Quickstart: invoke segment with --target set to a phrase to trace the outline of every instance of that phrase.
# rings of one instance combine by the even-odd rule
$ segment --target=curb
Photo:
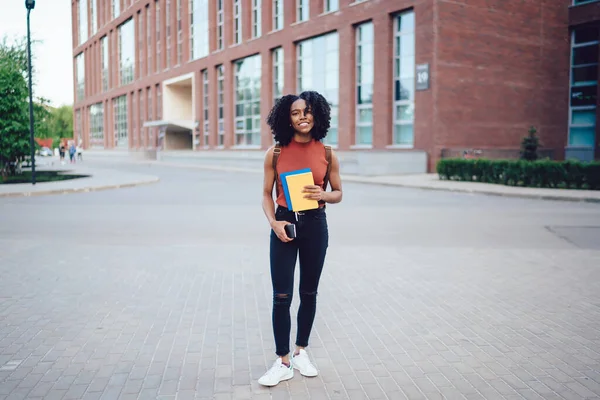
[[[440,187],[435,187],[423,185],[418,185],[406,183],[400,183],[380,181],[370,181],[363,178],[342,175],[342,180],[346,182],[358,183],[372,185],[418,189],[436,191],[442,191],[458,193],[475,194],[504,197],[544,200],[574,202],[580,202],[597,204],[600,203],[600,198],[590,197],[577,197],[563,196],[555,194],[533,194],[502,192],[487,190],[477,190],[462,188]],[[165,161],[148,160],[132,161],[122,161],[135,164],[154,165],[177,168],[200,169],[228,172],[262,173],[263,170],[246,168],[224,167],[213,165],[189,164]]]
[[[52,189],[36,191],[8,192],[4,193],[0,193],[0,198],[5,197],[29,197],[45,195],[51,195],[81,193],[123,188],[133,187],[156,183],[160,180],[157,176],[153,178],[142,181],[130,182],[131,183],[114,184],[98,186],[91,186],[79,188]]]

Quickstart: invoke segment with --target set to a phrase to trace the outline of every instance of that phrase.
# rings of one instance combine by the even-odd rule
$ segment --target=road
[[[274,360],[270,313],[272,296],[268,266],[268,225],[260,207],[262,177],[256,174],[140,165],[116,164],[110,168],[160,176],[160,183],[127,189],[66,195],[0,199],[0,399],[406,399],[600,399],[600,205],[594,204],[532,200],[344,183],[344,202],[328,206],[330,245],[319,293],[318,311],[309,351],[321,374],[315,378],[296,377],[272,389],[261,388],[256,381]],[[293,314],[299,302],[296,289]]]

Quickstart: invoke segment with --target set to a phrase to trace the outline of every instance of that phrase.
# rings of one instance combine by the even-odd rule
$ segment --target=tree
[[[535,127],[531,126],[528,132],[528,136],[524,137],[521,143],[521,153],[520,158],[523,160],[532,161],[537,160],[538,156],[537,154],[537,150],[539,146],[539,140],[536,135],[537,131]]]
[[[39,98],[33,103],[34,119],[34,132],[36,138],[52,138],[54,137],[53,133],[50,128],[52,120],[52,113],[49,100],[44,98]]]
[[[56,108],[51,111],[51,116],[48,128],[54,138],[69,138],[73,137],[73,110],[72,106],[64,105],[63,106]]]
[[[26,79],[27,69],[27,59],[26,46],[24,42],[8,45],[5,38],[0,44],[0,172],[3,177],[9,174],[14,174],[14,165],[20,162],[30,153],[30,147],[28,131],[29,126],[28,105],[28,87]]]

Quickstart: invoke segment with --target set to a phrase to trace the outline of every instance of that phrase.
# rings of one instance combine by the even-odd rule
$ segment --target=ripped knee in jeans
[[[301,290],[300,295],[300,299],[302,303],[307,304],[316,304],[316,300],[318,292],[317,291],[311,292],[302,292]]]
[[[273,301],[274,305],[285,306],[290,306],[292,301],[292,295],[287,293],[275,293],[273,299]]]

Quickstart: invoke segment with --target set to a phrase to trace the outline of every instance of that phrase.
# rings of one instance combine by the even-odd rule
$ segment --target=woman
[[[267,121],[272,130],[277,145],[269,149],[265,157],[262,207],[271,227],[270,244],[270,266],[273,289],[273,304],[272,319],[277,358],[270,369],[257,381],[263,386],[274,386],[283,380],[292,379],[295,367],[303,376],[316,376],[318,372],[311,362],[305,350],[307,346],[315,315],[317,290],[328,246],[328,230],[324,203],[339,203],[342,199],[341,181],[339,173],[339,161],[328,146],[324,146],[321,140],[326,137],[330,124],[330,107],[325,98],[317,92],[307,91],[298,95],[287,95],[281,98],[270,112]],[[319,208],[296,213],[289,210],[279,177],[281,173],[309,167],[313,175],[315,185],[304,187],[304,197],[318,201]],[[300,282],[299,286],[300,304],[297,317],[297,333],[295,350],[290,359],[289,339],[291,327],[290,308],[294,283],[294,270],[298,255],[300,263]],[[289,224],[297,226],[295,238],[289,238],[284,227]],[[275,184],[277,195],[277,211],[274,204],[272,192]],[[331,192],[326,192],[327,179],[331,185]]]

